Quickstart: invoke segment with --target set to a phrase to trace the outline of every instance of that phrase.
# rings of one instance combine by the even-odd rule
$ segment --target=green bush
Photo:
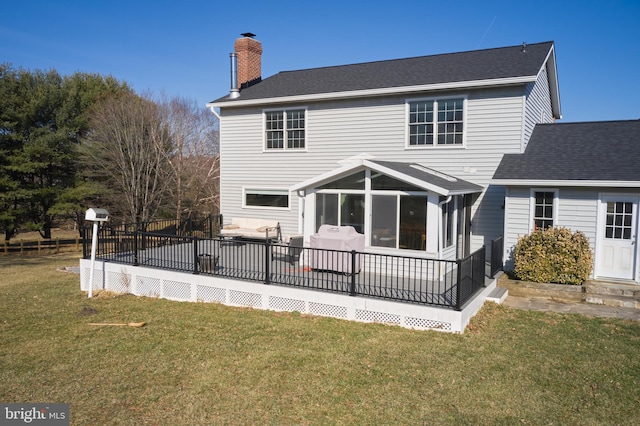
[[[514,273],[518,279],[527,281],[581,285],[589,276],[592,269],[592,254],[587,237],[580,231],[573,232],[566,228],[557,227],[544,230],[536,230],[530,234],[519,239],[514,252]]]

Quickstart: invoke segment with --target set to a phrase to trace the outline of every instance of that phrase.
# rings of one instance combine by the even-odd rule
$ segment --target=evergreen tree
[[[78,190],[82,182],[78,180],[77,148],[79,141],[89,130],[88,111],[94,103],[121,91],[130,91],[127,85],[112,78],[92,74],[78,73],[64,78],[56,70],[42,71],[16,70],[4,63],[0,68],[0,225],[5,233],[5,238],[11,238],[20,227],[39,231],[44,238],[51,238],[51,229],[57,216],[63,213],[78,218],[78,212],[84,210],[83,202],[88,194]]]

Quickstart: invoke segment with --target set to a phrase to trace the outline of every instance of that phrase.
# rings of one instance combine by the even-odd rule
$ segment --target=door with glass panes
[[[634,279],[637,260],[637,233],[638,211],[638,196],[607,195],[601,197],[597,255],[597,276],[624,279]]]

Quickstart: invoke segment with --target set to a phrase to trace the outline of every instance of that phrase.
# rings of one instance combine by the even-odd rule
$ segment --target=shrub
[[[580,231],[573,232],[567,228],[555,227],[544,230],[536,230],[530,234],[519,239],[514,251],[514,273],[518,279],[535,282],[542,282],[581,285],[589,276],[592,269],[592,254],[587,237]]]

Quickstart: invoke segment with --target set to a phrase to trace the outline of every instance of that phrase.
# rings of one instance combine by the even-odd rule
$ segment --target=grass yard
[[[0,256],[0,402],[69,402],[72,425],[203,425],[428,424],[536,424],[625,425],[640,424],[640,322],[514,310],[487,303],[463,335],[408,330],[399,327],[348,322],[334,319],[229,307],[213,304],[172,302],[168,300],[101,294],[89,300],[79,289],[79,275],[56,271],[59,266],[77,266],[77,255],[66,254],[46,257]],[[90,326],[92,322],[134,322],[147,321],[145,328]]]

